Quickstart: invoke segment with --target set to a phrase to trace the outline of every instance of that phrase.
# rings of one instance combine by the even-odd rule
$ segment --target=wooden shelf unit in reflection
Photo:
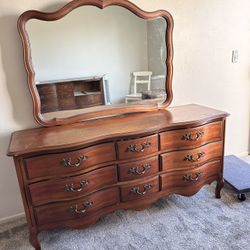
[[[46,113],[63,110],[79,109],[101,105],[105,105],[105,99],[103,85],[103,77],[87,77],[83,78],[65,79],[60,80],[37,82],[37,89],[40,96],[41,104],[41,109],[42,113]]]

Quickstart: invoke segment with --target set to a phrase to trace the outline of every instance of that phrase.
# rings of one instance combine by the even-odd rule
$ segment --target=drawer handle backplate
[[[196,131],[196,136],[193,137],[193,135],[191,133],[183,135],[182,140],[193,141],[195,141],[202,137],[204,134],[204,132],[202,131],[198,131],[197,133]]]
[[[146,194],[152,187],[152,185],[148,184],[146,184],[142,187],[144,188],[143,192],[140,192],[140,188],[138,187],[133,187],[131,190],[130,189],[131,193],[142,196]]]
[[[92,201],[88,201],[86,202],[82,205],[83,207],[84,208],[80,210],[79,211],[78,206],[77,204],[73,206],[70,207],[70,211],[73,213],[83,215],[87,212],[87,210],[93,206],[93,202]]]
[[[185,155],[184,161],[197,162],[198,161],[205,156],[205,153],[203,152],[199,152],[201,153],[197,153],[197,157],[196,159],[194,155],[189,155],[189,153],[186,157]]]
[[[62,161],[63,165],[66,167],[78,167],[80,166],[82,162],[86,161],[88,157],[86,156],[80,156],[77,158],[77,162],[75,163],[71,163],[71,159],[69,158],[64,158]]]
[[[183,179],[187,181],[195,182],[198,181],[202,174],[203,173],[199,172],[195,174],[193,178],[193,175],[192,174],[188,174],[183,176]]]
[[[139,145],[141,146],[135,145],[137,144],[132,144],[128,146],[126,152],[136,152],[140,153],[138,152],[143,152],[143,151],[151,146],[151,143],[149,142],[145,142],[141,144]]]
[[[71,192],[81,192],[85,186],[87,186],[89,184],[89,180],[85,180],[80,182],[80,187],[76,189],[74,188],[74,184],[66,184],[64,187],[65,190]]]
[[[142,171],[140,171],[138,167],[132,167],[129,169],[129,173],[136,175],[141,175],[145,174],[147,170],[151,168],[151,165],[147,163],[148,164],[144,164],[142,167]]]

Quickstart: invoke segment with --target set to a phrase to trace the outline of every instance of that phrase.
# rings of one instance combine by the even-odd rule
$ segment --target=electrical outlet
[[[238,63],[238,61],[239,55],[238,50],[233,50],[232,53],[232,63]]]

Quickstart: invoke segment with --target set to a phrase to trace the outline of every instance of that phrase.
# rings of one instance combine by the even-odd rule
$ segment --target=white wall
[[[158,18],[148,22],[147,28],[148,42],[148,64],[149,70],[153,72],[153,75],[166,75],[166,62],[165,64],[167,54],[166,47],[166,31],[167,25],[166,20],[162,18]]]
[[[100,76],[107,75],[109,81],[109,85],[111,100],[113,104],[120,103],[124,103],[125,97],[129,93],[131,81],[131,73],[135,71],[147,70],[148,66],[147,41],[147,21],[137,17],[132,13],[125,9],[120,7],[112,7],[102,10],[95,7],[87,6],[75,10],[62,19],[51,22],[46,22],[34,19],[29,21],[26,26],[30,41],[31,47],[33,67],[36,73],[36,81],[46,81],[73,78],[81,77]]]
[[[250,7],[250,0],[191,0],[187,1],[179,0],[134,0],[140,7],[146,10],[168,9],[175,19],[174,40],[175,55],[174,60],[174,77],[173,81],[174,91],[174,98],[173,105],[192,103],[197,103],[225,110],[231,113],[227,124],[226,147],[226,153],[240,154],[248,151],[249,147],[250,93],[250,17],[249,13]],[[55,0],[53,5],[50,0],[22,0],[13,2],[8,0],[1,0],[0,5],[0,100],[1,104],[0,125],[0,195],[1,199],[0,212],[0,218],[14,215],[23,211],[19,190],[12,160],[5,156],[11,132],[18,129],[30,128],[36,126],[32,114],[31,100],[26,83],[26,75],[22,61],[22,50],[20,40],[16,28],[17,17],[23,12],[29,9],[54,10],[66,3],[62,0]],[[239,49],[239,64],[231,64],[231,53],[232,49]]]
[[[166,64],[167,51],[166,44],[166,31],[167,25],[166,20],[162,18],[158,18],[150,21],[147,26],[148,46],[148,70],[153,72],[153,75],[151,85],[151,89],[164,89],[165,87],[166,78],[163,76],[166,76],[167,69]]]

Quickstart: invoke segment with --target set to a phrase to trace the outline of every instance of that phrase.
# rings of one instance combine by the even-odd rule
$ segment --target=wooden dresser
[[[64,126],[32,129],[14,132],[11,139],[8,155],[14,157],[15,164],[30,232],[30,242],[37,249],[41,249],[36,235],[41,231],[64,227],[77,228],[83,228],[95,222],[102,216],[119,209],[132,209],[139,210],[143,209],[163,196],[174,194],[189,196],[194,195],[205,185],[217,181],[215,196],[220,199],[220,191],[223,186],[223,167],[225,120],[227,113],[196,105],[186,105],[159,111],[127,115],[90,121]]]

